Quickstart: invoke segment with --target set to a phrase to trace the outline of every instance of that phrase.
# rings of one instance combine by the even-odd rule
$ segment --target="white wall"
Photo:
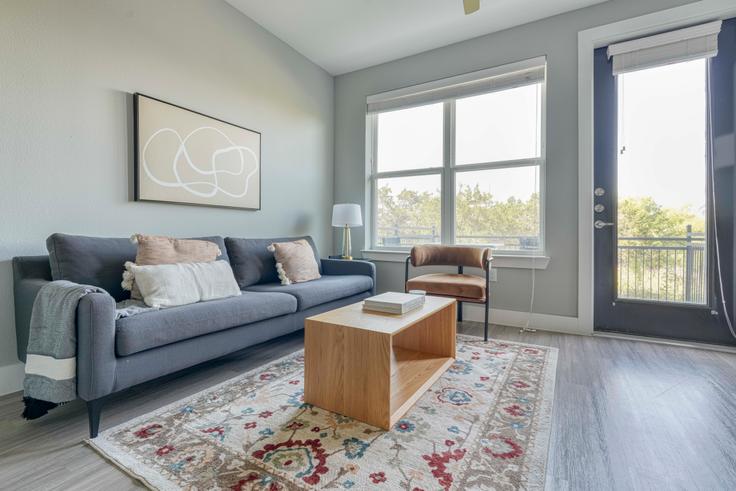
[[[557,16],[337,77],[335,81],[335,202],[358,202],[364,205],[365,167],[365,96],[385,91],[544,55],[548,63],[547,107],[546,234],[547,253],[551,258],[548,269],[536,273],[537,294],[535,301],[535,312],[554,316],[577,317],[577,168],[577,33],[584,29],[688,3],[688,0],[612,0],[605,3]],[[497,283],[492,284],[493,305],[507,311],[528,311],[532,271],[524,269],[500,269]],[[378,264],[379,290],[403,289],[403,264],[383,262]],[[364,228],[354,229],[353,243],[361,247],[364,243]]]
[[[311,233],[325,256],[331,249],[330,207],[333,201],[333,78],[224,2],[187,0],[0,0],[0,393],[17,389],[18,377],[13,309],[11,258],[16,255],[45,254],[44,239],[53,232],[125,237],[135,232],[169,234],[178,236],[209,235],[260,237]],[[132,202],[132,95],[138,91],[262,132],[262,208],[261,212],[151,203]]]

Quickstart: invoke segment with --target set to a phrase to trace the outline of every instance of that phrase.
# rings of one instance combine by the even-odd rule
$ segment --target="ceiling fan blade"
[[[480,0],[463,0],[464,10],[465,14],[468,15],[475,12],[479,10],[480,6]]]

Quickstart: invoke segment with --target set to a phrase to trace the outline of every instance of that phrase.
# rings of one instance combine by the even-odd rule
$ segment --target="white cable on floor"
[[[709,86],[707,92],[708,132],[708,158],[710,169],[711,193],[713,226],[715,247],[716,265],[718,276],[720,298],[724,316],[727,325],[732,336],[736,339],[736,334],[727,307],[725,297],[718,235],[717,216],[715,189],[715,168],[713,148],[712,107],[712,95]],[[711,59],[707,61],[707,82],[710,87],[711,75]]]

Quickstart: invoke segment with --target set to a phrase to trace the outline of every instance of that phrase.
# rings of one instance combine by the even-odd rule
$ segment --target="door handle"
[[[594,227],[597,229],[602,229],[606,227],[610,227],[614,226],[614,222],[605,222],[601,220],[596,220],[594,223]]]

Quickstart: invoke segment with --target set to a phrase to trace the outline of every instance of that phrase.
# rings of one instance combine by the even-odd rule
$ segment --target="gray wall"
[[[547,252],[551,259],[547,270],[537,272],[535,312],[565,316],[577,316],[577,165],[577,33],[585,29],[688,3],[688,0],[612,0],[605,3],[438,49],[337,77],[335,81],[335,202],[358,202],[364,205],[365,165],[365,103],[367,95],[547,54],[548,66],[547,111],[546,237]],[[491,286],[495,308],[523,311],[529,310],[530,270],[500,269],[497,282]],[[378,266],[379,290],[403,289],[403,264],[383,263]],[[355,249],[364,245],[364,228],[353,229]]]
[[[212,0],[76,0],[58,1],[0,0],[0,269],[0,379],[3,366],[16,363],[10,257],[45,253],[44,239],[54,231],[102,236],[126,236],[138,232],[185,236],[214,234],[253,237],[312,233],[325,255],[331,250],[330,207],[333,201],[333,78],[226,3]],[[137,202],[130,200],[132,93],[138,91],[262,132],[262,212]]]

